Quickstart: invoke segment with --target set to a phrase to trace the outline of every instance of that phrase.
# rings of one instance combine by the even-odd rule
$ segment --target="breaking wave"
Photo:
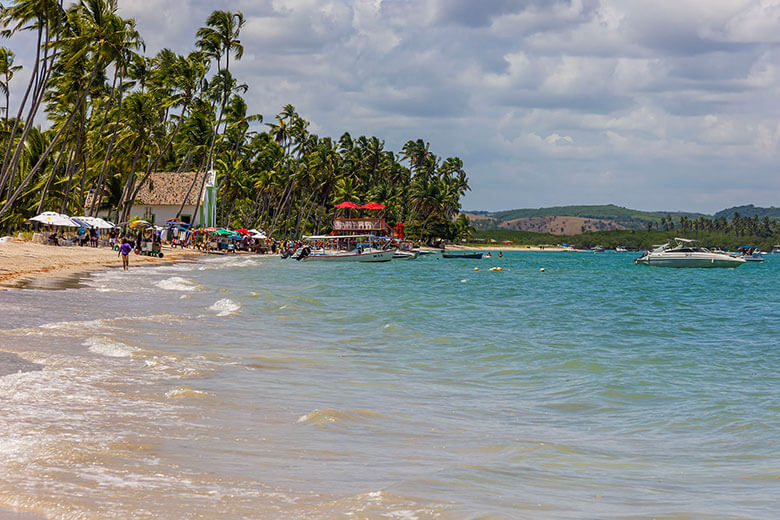
[[[233,301],[227,298],[225,299],[221,299],[217,301],[209,307],[209,310],[216,311],[218,316],[227,316],[233,314],[239,310],[241,306]]]

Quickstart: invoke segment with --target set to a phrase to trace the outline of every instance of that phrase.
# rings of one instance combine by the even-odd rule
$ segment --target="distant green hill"
[[[772,207],[767,208],[755,206],[751,204],[749,205],[739,206],[725,209],[714,214],[714,218],[718,218],[723,217],[727,219],[732,219],[735,213],[739,213],[740,216],[745,217],[750,217],[757,216],[760,218],[767,216],[776,219],[780,219],[780,208]]]
[[[662,218],[669,216],[676,221],[683,216],[693,219],[710,216],[701,213],[679,212],[649,212],[630,209],[611,204],[606,205],[566,206],[530,209],[516,209],[492,213],[482,212],[468,212],[480,218],[472,218],[473,225],[479,229],[488,229],[500,227],[501,223],[518,219],[540,217],[552,217],[556,216],[608,220],[630,229],[640,229],[645,227],[648,222],[658,222]]]

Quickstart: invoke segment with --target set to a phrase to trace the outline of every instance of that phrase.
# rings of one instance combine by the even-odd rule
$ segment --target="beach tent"
[[[39,222],[47,225],[71,227],[79,227],[82,225],[75,222],[66,215],[53,212],[44,212],[28,220],[35,222]]]

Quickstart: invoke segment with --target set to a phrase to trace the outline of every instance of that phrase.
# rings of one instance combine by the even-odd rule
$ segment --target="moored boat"
[[[308,245],[301,246],[290,258],[300,261],[351,262],[386,262],[392,260],[395,250],[390,248],[386,248],[381,239],[370,235],[351,235],[329,236],[308,236],[303,238]]]
[[[692,245],[694,240],[675,238],[676,243],[673,247],[668,243],[661,245],[650,251],[646,251],[643,255],[635,259],[635,264],[641,264],[660,267],[689,268],[711,268],[718,267],[733,268],[745,263],[745,259],[731,256],[725,253],[713,251],[702,247],[696,247]]]
[[[393,259],[404,260],[412,260],[418,257],[419,252],[414,250],[403,250],[399,249],[394,251],[392,257]]]
[[[752,262],[764,262],[763,253],[758,247],[754,246],[743,246],[738,249],[738,254],[734,256],[740,258],[744,258],[745,261]]]
[[[442,258],[455,259],[481,259],[484,253],[480,252],[450,252],[442,251]]]

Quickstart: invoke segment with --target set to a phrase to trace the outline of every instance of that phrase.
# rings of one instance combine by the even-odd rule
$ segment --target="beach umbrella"
[[[259,239],[267,239],[267,237],[263,231],[257,231],[259,230],[253,228],[249,230],[250,235],[254,238]]]
[[[100,229],[111,229],[115,227],[112,223],[108,222],[101,218],[96,217],[82,216],[78,216],[76,217],[71,217],[71,219],[77,222],[86,224],[88,225],[84,227],[88,227]]]
[[[189,226],[192,224],[189,224],[175,218],[174,218],[167,220],[167,225],[172,226]]]
[[[335,208],[344,209],[358,209],[361,207],[351,202],[346,201],[339,204],[335,206]]]
[[[244,228],[240,228],[235,230],[236,233],[245,234],[246,234],[248,235],[252,233]]]
[[[81,217],[70,217],[72,221],[76,222],[78,224],[87,229],[91,229],[96,226],[94,226],[90,223]]]
[[[55,212],[44,212],[28,220],[38,222],[48,225],[72,227],[80,227],[81,224],[76,223],[66,215]]]
[[[373,202],[370,202],[360,207],[363,209],[369,209],[374,210],[383,209],[387,206]]]
[[[130,223],[129,226],[132,229],[134,229],[142,227],[150,227],[153,225],[152,224],[144,220],[137,220]]]

